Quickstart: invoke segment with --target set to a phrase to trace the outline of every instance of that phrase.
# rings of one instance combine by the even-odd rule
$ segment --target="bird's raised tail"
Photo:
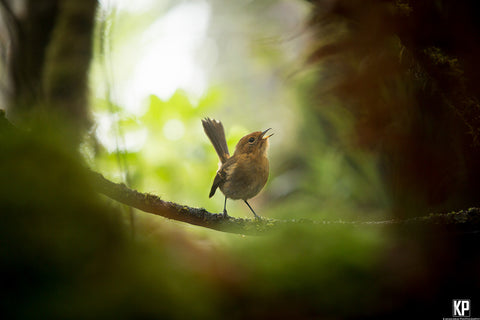
[[[214,119],[207,118],[202,120],[202,124],[205,132],[215,149],[220,160],[222,164],[230,157],[223,126],[221,122]]]

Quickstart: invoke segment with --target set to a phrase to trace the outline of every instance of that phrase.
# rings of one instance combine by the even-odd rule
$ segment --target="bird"
[[[226,208],[227,198],[235,200],[243,200],[252,212],[256,220],[260,218],[247,201],[257,195],[263,188],[268,180],[269,172],[269,162],[267,156],[267,151],[269,143],[268,139],[274,134],[266,135],[271,128],[261,131],[257,131],[246,135],[240,139],[235,148],[234,154],[230,156],[225,136],[224,128],[221,122],[207,117],[201,120],[205,132],[212,144],[220,160],[220,164],[213,181],[209,195],[209,198],[213,197],[218,187],[225,197],[223,214],[224,218],[229,218]]]

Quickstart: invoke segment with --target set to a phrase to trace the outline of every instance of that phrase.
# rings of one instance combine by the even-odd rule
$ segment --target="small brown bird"
[[[218,187],[225,196],[224,208],[223,215],[228,218],[226,207],[227,198],[234,199],[243,199],[252,212],[257,220],[259,217],[248,203],[247,200],[257,195],[265,185],[267,181],[269,173],[269,162],[267,156],[268,138],[274,134],[266,135],[270,128],[262,132],[258,131],[249,134],[240,139],[235,148],[234,154],[230,157],[223,126],[221,122],[210,118],[204,118],[202,122],[204,130],[213,145],[220,160],[221,164],[215,176],[209,196],[211,198],[215,193]]]

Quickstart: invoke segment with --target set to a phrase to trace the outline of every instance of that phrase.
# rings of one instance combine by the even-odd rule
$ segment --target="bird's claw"
[[[225,219],[229,219],[230,217],[227,213],[227,212],[225,209],[223,212],[223,216]]]

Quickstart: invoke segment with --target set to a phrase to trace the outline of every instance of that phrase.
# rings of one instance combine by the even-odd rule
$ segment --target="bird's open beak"
[[[260,137],[262,138],[260,139],[267,139],[273,135],[273,133],[268,135],[269,136],[265,136],[265,135],[268,131],[272,129],[273,128],[269,128],[264,131],[262,133]]]

